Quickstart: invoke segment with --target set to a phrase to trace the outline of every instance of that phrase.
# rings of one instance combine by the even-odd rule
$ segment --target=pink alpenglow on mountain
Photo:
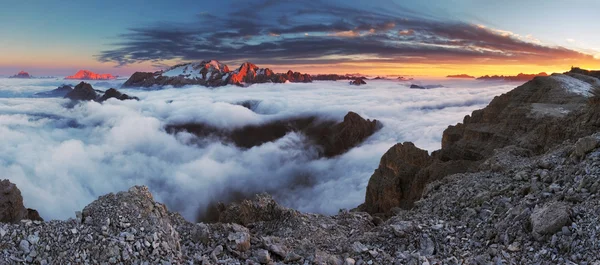
[[[21,71],[17,74],[9,77],[12,78],[31,78],[31,77],[28,72],[23,71]]]
[[[116,79],[116,77],[110,74],[99,74],[86,70],[80,70],[74,75],[65,77],[65,79],[84,80],[109,80]]]

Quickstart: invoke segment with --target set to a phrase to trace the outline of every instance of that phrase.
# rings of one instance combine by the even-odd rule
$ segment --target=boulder
[[[97,93],[89,83],[81,82],[70,92],[68,93],[63,97],[73,100],[82,100],[84,101],[95,100],[99,97]]]
[[[530,217],[530,219],[532,226],[532,233],[535,238],[539,240],[543,239],[547,235],[551,235],[561,230],[562,227],[571,224],[571,210],[568,204],[561,202],[553,202],[540,207],[536,207]]]
[[[360,78],[356,78],[355,80],[350,82],[350,84],[355,85],[362,85],[367,84],[364,80]]]
[[[576,142],[574,152],[573,150],[573,154],[577,157],[582,157],[599,146],[600,144],[600,139],[598,136],[594,135],[595,136],[589,136],[581,138]]]
[[[12,183],[8,180],[0,180],[0,222],[7,223],[16,223],[24,219],[43,221],[39,214],[36,210],[30,209],[26,209],[23,204],[23,199],[20,191],[15,184]]]

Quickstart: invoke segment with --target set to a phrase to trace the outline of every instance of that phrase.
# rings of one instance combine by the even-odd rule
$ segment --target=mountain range
[[[81,70],[76,73],[76,74],[69,76],[65,77],[65,79],[70,80],[111,80],[116,79],[116,77],[110,74],[98,74],[91,71],[85,70]]]
[[[215,223],[189,222],[154,199],[147,187],[135,186],[128,190],[99,197],[70,220],[44,222],[35,210],[25,208],[20,192],[15,185],[7,181],[0,182],[0,221],[16,223],[0,226],[0,243],[4,250],[0,262],[14,265],[15,259],[41,263],[112,263],[135,264],[148,260],[153,263],[250,264],[582,264],[591,264],[599,258],[597,248],[600,214],[600,133],[600,72],[575,68],[568,72],[537,77],[505,94],[495,97],[487,106],[464,117],[463,121],[444,130],[440,149],[430,154],[409,142],[395,144],[383,155],[367,186],[364,204],[352,210],[343,209],[334,216],[304,213],[281,206],[269,194],[260,194],[238,202],[216,205]],[[336,156],[377,129],[377,122],[365,120],[350,112],[343,121],[326,131],[324,147],[345,147],[331,149]],[[251,128],[258,140],[262,139],[262,132]],[[203,133],[190,127],[182,129]]]

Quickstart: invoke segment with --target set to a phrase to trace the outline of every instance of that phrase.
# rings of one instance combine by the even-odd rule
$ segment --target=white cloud
[[[7,178],[16,183],[22,192],[27,206],[38,209],[45,218],[67,218],[101,195],[126,189],[133,185],[148,185],[159,201],[165,202],[170,208],[181,212],[189,219],[194,219],[198,208],[216,199],[225,198],[233,190],[247,192],[272,191],[283,204],[305,211],[335,214],[339,208],[352,208],[363,202],[366,186],[383,153],[397,142],[412,141],[418,146],[432,151],[439,148],[442,131],[449,125],[460,121],[473,110],[484,107],[494,96],[512,89],[515,84],[457,80],[421,81],[425,84],[444,84],[445,88],[427,90],[409,89],[410,84],[391,81],[368,81],[366,86],[354,87],[344,82],[315,82],[311,84],[265,84],[242,88],[233,86],[211,89],[200,87],[174,88],[151,91],[128,89],[123,92],[140,97],[142,101],[122,101],[110,100],[102,104],[91,102],[67,108],[67,99],[47,99],[13,98],[56,88],[63,80],[18,80],[0,79],[0,85],[6,98],[0,98],[0,178]],[[341,120],[348,111],[354,111],[367,118],[380,120],[385,126],[360,146],[339,157],[315,160],[316,151],[306,147],[303,135],[291,133],[276,141],[243,151],[227,143],[208,141],[200,145],[191,144],[193,137],[185,133],[171,135],[162,130],[165,124],[187,122],[201,122],[222,128],[238,127],[301,115],[314,115]],[[257,113],[232,103],[259,99]],[[291,184],[307,181],[312,184],[306,187]]]

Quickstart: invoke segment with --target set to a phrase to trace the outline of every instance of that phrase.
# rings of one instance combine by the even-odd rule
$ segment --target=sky
[[[281,72],[291,69],[309,73],[359,73],[373,75],[396,75],[441,76],[466,73],[472,75],[529,73],[566,71],[572,66],[600,69],[600,35],[596,34],[596,11],[600,9],[600,1],[589,0],[563,1],[520,0],[515,1],[439,0],[408,1],[400,0],[342,1],[338,0],[298,1],[257,0],[253,1],[224,0],[220,1],[122,1],[108,0],[104,1],[38,0],[34,1],[0,0],[0,75],[12,75],[23,69],[34,76],[69,75],[80,69],[119,75],[129,75],[136,71],[154,71],[181,62],[216,59],[235,67],[245,61],[251,61],[262,67],[268,67]]]

